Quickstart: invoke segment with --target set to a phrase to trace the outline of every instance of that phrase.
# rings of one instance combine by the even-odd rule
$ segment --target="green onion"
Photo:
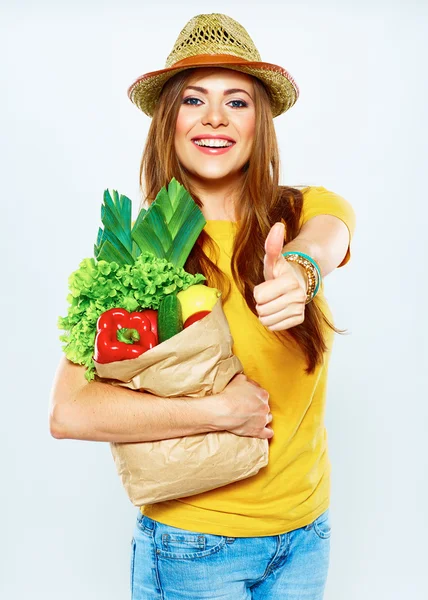
[[[183,267],[199,235],[206,223],[205,219],[199,207],[194,201],[186,189],[174,178],[169,183],[168,188],[164,187],[158,193],[155,200],[141,219],[137,219],[131,232],[132,237],[142,252],[149,251],[159,258],[165,258],[176,267]]]
[[[139,255],[147,251],[159,258],[165,258],[176,267],[183,267],[206,221],[200,209],[188,192],[174,177],[169,183],[168,188],[163,187],[147,210],[141,209],[131,230],[131,222],[132,204],[130,199],[113,189],[113,198],[106,189],[104,195],[104,204],[101,210],[101,219],[105,229],[99,229],[97,241],[94,247],[94,256],[98,260],[114,261],[121,265],[132,264]]]

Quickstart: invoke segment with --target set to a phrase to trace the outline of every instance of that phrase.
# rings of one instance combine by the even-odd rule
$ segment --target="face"
[[[219,67],[213,72],[202,68],[197,70],[183,91],[180,107],[176,123],[175,140],[175,149],[180,163],[186,168],[194,182],[207,183],[207,181],[231,182],[242,175],[242,168],[250,158],[255,128],[255,112],[252,77],[248,75]],[[207,148],[207,144],[216,144],[216,148]],[[229,147],[222,147],[226,139]],[[216,137],[217,141],[210,139]]]

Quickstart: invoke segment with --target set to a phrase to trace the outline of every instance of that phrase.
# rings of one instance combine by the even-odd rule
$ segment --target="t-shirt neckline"
[[[237,228],[240,221],[220,220],[206,220],[206,224],[204,227],[209,235],[214,238],[223,238],[228,239],[233,238]]]

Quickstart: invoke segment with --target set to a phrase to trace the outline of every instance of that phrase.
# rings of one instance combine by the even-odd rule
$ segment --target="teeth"
[[[201,139],[197,140],[194,140],[194,143],[199,146],[210,147],[224,147],[231,146],[233,143],[229,141],[222,139],[217,140],[211,139]]]

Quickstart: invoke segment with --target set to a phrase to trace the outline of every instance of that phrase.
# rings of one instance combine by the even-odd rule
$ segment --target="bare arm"
[[[51,435],[57,438],[62,438],[112,442],[137,442],[173,438],[216,430],[213,422],[216,411],[212,408],[217,396],[202,398],[163,398],[148,393],[135,391],[106,383],[94,381],[89,382],[84,378],[85,367],[73,363],[62,355],[55,377],[50,397],[50,406],[49,423]]]
[[[348,228],[344,222],[337,217],[330,215],[317,215],[308,220],[302,227],[298,235],[290,242],[284,246],[282,252],[291,251],[300,251],[310,255],[316,261],[320,268],[323,279],[341,264],[341,262],[345,256],[350,242],[350,236]],[[290,263],[298,269],[303,270],[297,263]]]
[[[229,431],[243,436],[269,438],[273,435],[272,429],[265,426],[269,409],[267,391],[243,374],[237,374],[220,394],[198,398],[183,397],[177,398],[166,398],[97,381],[88,382],[84,376],[85,367],[72,363],[63,355],[57,368],[50,397],[49,427],[52,436],[59,439],[74,439],[110,442],[137,442],[161,440],[217,431]]]

